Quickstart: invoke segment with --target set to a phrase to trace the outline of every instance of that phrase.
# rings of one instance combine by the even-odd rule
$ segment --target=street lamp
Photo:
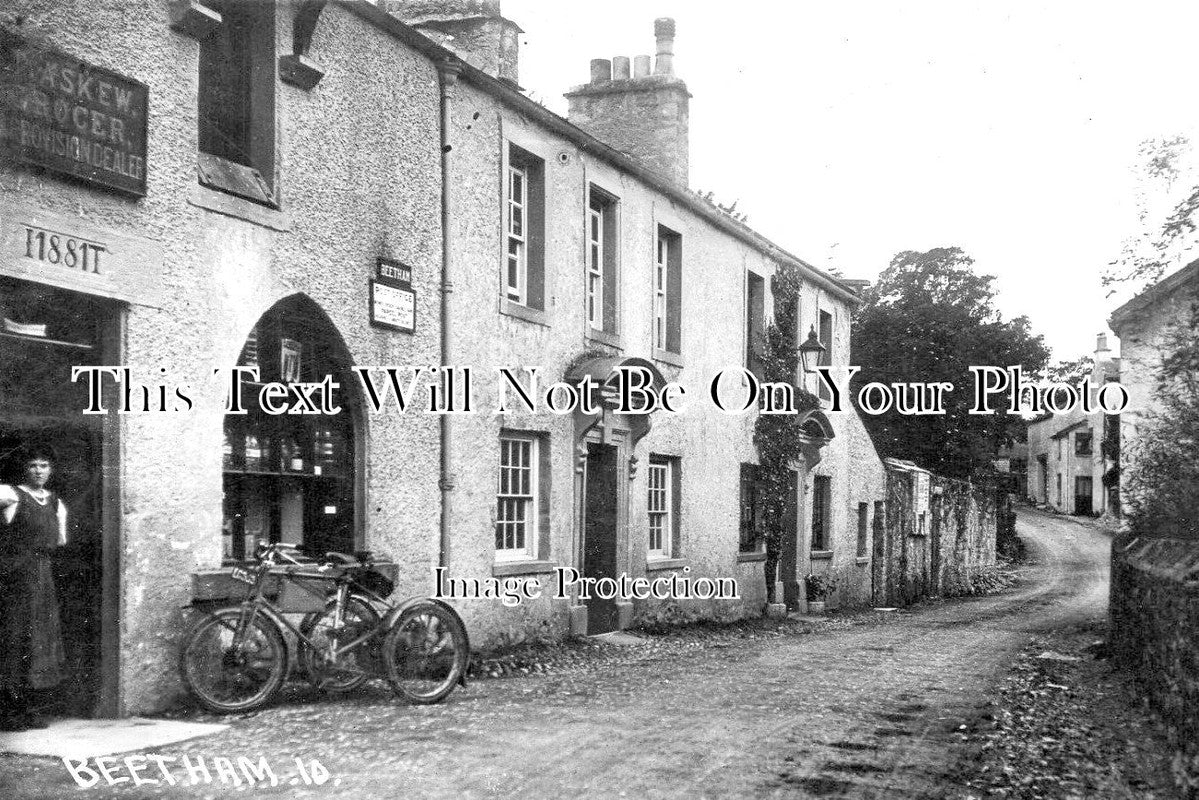
[[[812,373],[819,362],[820,356],[826,349],[821,343],[818,338],[813,325],[807,338],[799,347],[802,368],[804,373]]]

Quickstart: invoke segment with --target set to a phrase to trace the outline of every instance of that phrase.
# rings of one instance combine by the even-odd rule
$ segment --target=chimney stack
[[[676,27],[673,18],[655,19],[656,58],[652,65],[650,55],[638,55],[633,59],[631,77],[628,57],[591,60],[591,82],[574,88],[565,95],[569,102],[568,119],[574,124],[613,147],[631,155],[676,184],[686,187],[688,180],[689,93],[684,82],[675,76],[673,59]]]
[[[673,52],[675,32],[675,21],[671,18],[657,18],[654,24],[657,49],[654,73],[658,75],[673,76]]]
[[[517,88],[519,36],[523,31],[516,23],[502,16],[500,0],[384,0],[382,4],[385,11],[410,25],[435,42],[452,51],[471,65]]]

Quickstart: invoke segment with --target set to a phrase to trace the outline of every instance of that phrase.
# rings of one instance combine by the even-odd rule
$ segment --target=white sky
[[[873,279],[897,251],[958,245],[976,259],[976,270],[998,276],[999,304],[1006,318],[1026,313],[1059,359],[1088,354],[1119,299],[1107,299],[1099,277],[1137,227],[1134,166],[1140,141],[1199,130],[1194,36],[1199,27],[1199,4],[1075,2],[791,2],[744,0],[734,3],[616,0],[594,3],[503,0],[503,13],[522,26],[521,84],[549,107],[565,115],[564,90],[588,80],[590,58],[654,53],[653,18],[672,15],[677,21],[675,70],[691,90],[691,184],[748,213],[751,226],[816,265],[836,264],[846,276]]]

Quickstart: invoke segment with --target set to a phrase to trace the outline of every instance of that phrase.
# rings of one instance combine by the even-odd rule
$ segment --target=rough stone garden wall
[[[1137,676],[1144,694],[1166,724],[1181,752],[1178,772],[1199,792],[1199,614],[1199,539],[1170,539],[1123,533],[1113,541],[1112,554],[1110,612],[1110,642],[1114,659]]]
[[[904,606],[927,597],[966,595],[978,592],[981,580],[995,565],[999,503],[993,489],[943,477],[887,460],[887,511],[885,525],[874,532],[874,605],[879,606]]]

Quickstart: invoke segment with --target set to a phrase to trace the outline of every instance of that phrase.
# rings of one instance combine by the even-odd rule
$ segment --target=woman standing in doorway
[[[63,680],[64,653],[57,596],[52,572],[51,555],[56,547],[66,544],[67,510],[57,494],[45,488],[53,469],[53,455],[45,449],[34,449],[27,452],[22,461],[24,470],[22,482],[16,486],[0,484],[0,694],[0,730],[18,730],[46,726],[46,722],[34,713],[33,693],[55,686]]]

